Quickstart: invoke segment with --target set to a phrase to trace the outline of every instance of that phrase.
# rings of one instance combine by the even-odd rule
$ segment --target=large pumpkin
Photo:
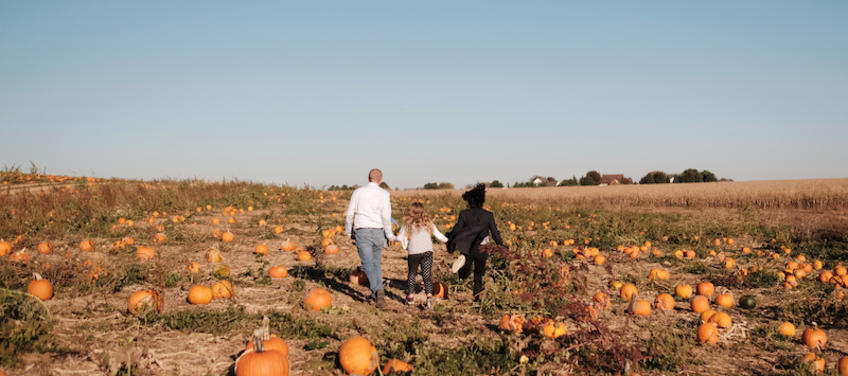
[[[620,294],[621,298],[627,301],[631,300],[633,296],[638,294],[638,290],[634,284],[632,283],[627,283],[622,286],[620,290]]]
[[[192,304],[198,304],[203,305],[207,304],[211,302],[213,298],[213,293],[211,288],[207,286],[195,285],[190,288],[188,296],[188,301]]]
[[[136,315],[145,310],[161,311],[164,303],[162,296],[154,290],[142,290],[132,294],[128,300],[128,310],[131,314]]]
[[[269,270],[269,276],[274,279],[279,279],[284,278],[288,276],[288,272],[285,266],[279,265],[272,267]]]
[[[236,361],[235,366],[235,376],[289,376],[289,366],[287,358],[284,354],[276,350],[265,349],[261,340],[255,349],[245,351]]]
[[[229,299],[233,294],[233,288],[230,282],[225,280],[218,282],[214,283],[211,288],[212,290],[212,294],[213,298],[218,299]]]
[[[700,343],[706,343],[711,345],[715,345],[718,340],[718,329],[714,323],[704,323],[699,326],[697,332],[697,336]]]
[[[345,372],[350,375],[359,375],[366,376],[371,374],[377,367],[379,363],[379,356],[375,347],[366,339],[362,337],[353,337],[343,343],[339,351],[339,362]]]
[[[280,338],[272,334],[268,339],[263,341],[263,347],[265,351],[279,351],[284,357],[288,358],[289,350],[286,342]],[[246,345],[245,349],[246,351],[250,350],[254,350],[254,344],[255,340],[252,340]]]
[[[311,290],[304,300],[304,305],[308,310],[315,311],[319,311],[326,307],[330,307],[332,303],[332,297],[328,291],[322,288],[316,288]]]
[[[41,278],[41,275],[35,274],[36,279],[30,282],[27,288],[27,292],[37,297],[41,300],[50,300],[53,296],[53,288],[52,284],[49,280]]]
[[[825,332],[817,327],[814,323],[812,328],[806,328],[802,336],[803,343],[810,348],[824,347],[827,342],[827,336]]]

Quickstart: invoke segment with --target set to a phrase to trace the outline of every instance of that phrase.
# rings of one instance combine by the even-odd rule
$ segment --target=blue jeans
[[[382,278],[381,259],[382,249],[387,247],[387,241],[384,229],[362,228],[355,230],[355,239],[363,269],[369,281],[372,298],[376,297],[376,292],[382,288]]]

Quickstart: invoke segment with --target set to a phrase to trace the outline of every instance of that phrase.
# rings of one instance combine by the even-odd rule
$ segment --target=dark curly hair
[[[469,207],[474,208],[481,208],[485,202],[485,197],[486,189],[485,185],[481,183],[476,185],[475,187],[463,193],[462,198],[468,202]]]

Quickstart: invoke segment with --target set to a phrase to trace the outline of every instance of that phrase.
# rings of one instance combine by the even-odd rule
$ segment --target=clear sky
[[[848,177],[848,1],[587,1],[325,1],[292,2],[270,1],[0,1],[0,164],[29,166],[30,160],[52,173],[137,178],[229,178],[312,186],[364,183],[369,167],[381,167],[392,187],[415,187],[430,181],[450,181],[459,186],[494,179],[511,183],[538,174],[562,179],[594,169],[638,178],[652,170],[679,172],[691,166],[738,180]]]

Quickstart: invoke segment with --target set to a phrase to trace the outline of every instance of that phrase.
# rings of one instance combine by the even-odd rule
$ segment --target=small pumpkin
[[[802,363],[808,363],[810,371],[815,374],[823,372],[825,368],[826,364],[825,359],[817,356],[814,352],[808,352],[802,359]]]
[[[154,243],[163,243],[167,240],[167,236],[163,233],[162,234],[161,232],[154,235],[153,240]]]
[[[654,302],[654,307],[659,310],[674,310],[675,302],[673,297],[670,294],[664,293],[657,296]]]
[[[840,359],[837,366],[837,371],[840,376],[848,376],[848,355],[841,357]]]
[[[259,255],[267,255],[269,250],[267,246],[261,243],[260,243],[256,245],[254,250],[254,254]]]
[[[778,333],[785,337],[791,338],[795,336],[796,332],[796,330],[795,326],[791,323],[787,322],[784,322],[779,325],[778,329]]]
[[[379,356],[375,347],[365,337],[353,337],[344,342],[341,346],[339,352],[339,362],[345,372],[350,375],[358,375],[367,376],[374,372],[379,363]]]
[[[689,298],[692,294],[693,293],[693,289],[691,285],[687,284],[678,284],[675,289],[675,294],[679,297],[685,299]]]
[[[693,298],[690,305],[691,309],[696,313],[701,313],[705,311],[710,308],[710,304],[708,299],[702,295],[698,295]]]
[[[41,254],[51,254],[52,252],[52,247],[50,243],[46,241],[42,241],[44,242],[39,243],[37,247],[37,251]]]
[[[633,302],[631,309],[631,312],[636,315],[646,317],[650,315],[651,311],[651,306],[649,302],[645,300],[638,299]]]
[[[8,260],[12,262],[26,262],[30,261],[30,257],[28,253],[27,253],[25,249],[11,253],[8,258]]]
[[[132,293],[128,300],[128,310],[131,314],[136,315],[147,310],[152,310],[158,312],[163,308],[164,301],[161,295],[154,290],[144,290]]]
[[[547,323],[542,326],[542,332],[544,336],[550,338],[555,339],[559,337],[563,336],[567,334],[567,329],[564,323],[558,321],[556,322],[552,321],[548,321]]]
[[[279,234],[283,232],[283,227],[278,225],[279,226],[275,226],[274,231],[273,229],[274,234]]]
[[[825,346],[827,342],[827,334],[821,328],[820,330],[814,322],[813,327],[809,327],[805,329],[802,336],[802,340],[805,345],[810,348],[816,348]]]
[[[93,251],[94,248],[92,243],[89,239],[85,239],[80,242],[78,246],[81,252],[89,252]]]
[[[225,280],[214,283],[211,288],[212,290],[212,295],[214,299],[228,299],[232,297],[233,293],[233,288],[230,282]]]
[[[307,310],[316,311],[320,311],[325,308],[330,307],[332,303],[332,297],[330,293],[326,290],[322,288],[313,288],[307,295],[304,299],[304,305]]]
[[[27,292],[35,296],[42,301],[51,299],[53,296],[53,288],[52,284],[49,280],[42,278],[40,274],[34,273],[35,279],[29,283],[27,288]]]
[[[212,301],[213,297],[212,289],[209,286],[195,285],[190,288],[188,295],[188,301],[192,304],[199,305],[203,305],[208,304]]]
[[[710,297],[714,294],[715,289],[714,285],[710,282],[702,282],[697,285],[697,290],[698,294],[703,296]]]
[[[310,252],[303,250],[297,252],[296,257],[298,261],[308,261],[312,260],[312,256]]]
[[[200,264],[196,262],[190,262],[186,267],[187,271],[190,273],[195,274],[200,272]]]
[[[285,278],[289,275],[288,274],[287,268],[281,265],[276,265],[278,266],[271,267],[269,270],[269,276],[274,279],[278,279]]]
[[[393,358],[386,362],[383,368],[382,373],[386,375],[393,373],[402,373],[413,372],[414,368],[412,365],[395,358]]]
[[[139,261],[147,261],[155,259],[156,254],[155,250],[151,247],[147,246],[139,246],[136,251],[136,256]]]
[[[523,325],[525,321],[523,315],[519,314],[505,314],[501,319],[498,325],[499,329],[512,332],[521,333],[523,328]]]
[[[709,318],[708,322],[716,324],[719,328],[729,328],[732,324],[732,319],[727,313],[723,312],[717,312]]]
[[[339,253],[340,251],[339,246],[335,244],[330,244],[325,247],[325,253],[327,254],[334,255]]]
[[[221,263],[223,258],[221,252],[216,249],[212,248],[211,248],[206,251],[205,259],[210,263]]]
[[[213,274],[216,278],[220,279],[224,279],[229,277],[231,272],[229,267],[226,265],[220,264],[215,267]]]
[[[721,293],[717,295],[715,299],[715,303],[719,306],[725,308],[730,308],[732,307],[734,302],[733,299],[732,295],[728,292],[724,293]]]
[[[0,257],[4,257],[10,254],[11,252],[12,246],[10,242],[3,240],[4,241],[0,241]]]
[[[638,290],[634,284],[629,282],[621,286],[620,293],[621,298],[627,301],[629,301],[633,296],[638,294]]]
[[[222,242],[228,243],[233,241],[234,239],[234,235],[229,231],[227,231],[222,233],[221,238]]]
[[[295,245],[294,244],[291,240],[287,239],[286,241],[282,242],[281,246],[281,250],[288,252],[292,251],[295,249]]]
[[[593,296],[593,300],[599,309],[603,309],[604,310],[610,308],[611,305],[609,295],[604,292],[598,292]]]

